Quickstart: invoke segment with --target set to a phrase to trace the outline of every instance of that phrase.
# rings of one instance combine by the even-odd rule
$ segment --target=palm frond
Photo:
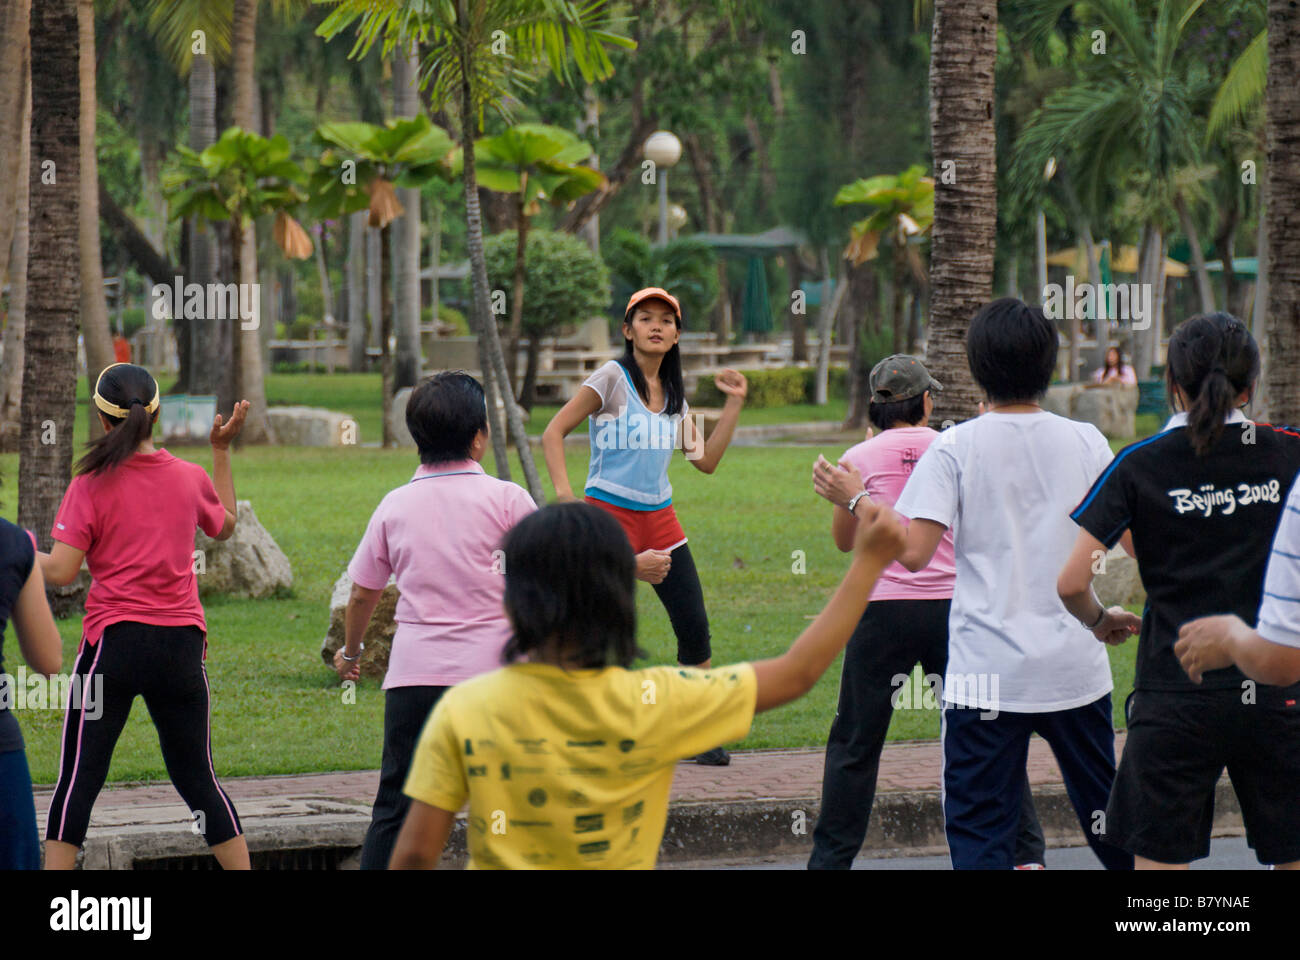
[[[1210,112],[1207,130],[1207,140],[1219,137],[1232,125],[1242,119],[1263,101],[1267,82],[1268,63],[1267,32],[1261,30],[1233,63],[1217,92]]]

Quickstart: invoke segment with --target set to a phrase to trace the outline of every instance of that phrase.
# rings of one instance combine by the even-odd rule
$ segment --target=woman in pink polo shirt
[[[345,617],[345,644],[334,657],[341,679],[358,679],[362,639],[378,600],[392,575],[400,595],[394,614],[397,625],[384,682],[385,708],[381,778],[361,856],[361,869],[385,869],[411,801],[402,791],[418,737],[431,710],[449,687],[502,666],[502,653],[512,633],[504,608],[504,537],[519,521],[537,509],[529,494],[518,485],[488,476],[479,464],[490,444],[485,399],[481,384],[464,372],[445,372],[422,382],[410,394],[405,419],[422,461],[411,481],[387,494],[374,512],[347,570],[353,584]]]
[[[236,403],[227,423],[217,414],[210,435],[215,483],[202,468],[154,447],[150,436],[161,405],[157,382],[143,367],[118,363],[102,371],[92,396],[106,434],[89,446],[55,516],[52,552],[38,555],[47,582],[70,584],[86,560],[92,577],[75,671],[83,696],[70,698],[64,721],[59,778],[51,802],[46,833],[46,869],[72,869],[85,836],[93,803],[105,780],[114,748],[137,694],[143,696],[157,730],[168,773],[223,868],[248,869],[250,858],[234,806],[216,779],[211,752],[209,687],[205,669],[206,625],[193,566],[195,528],[221,541],[233,534],[237,510],[228,448],[245,420],[248,401]]]

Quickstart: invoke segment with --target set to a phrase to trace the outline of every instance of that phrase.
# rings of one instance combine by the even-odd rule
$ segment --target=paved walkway
[[[673,803],[819,798],[825,753],[822,749],[734,751],[730,767],[705,767],[690,763],[678,764],[671,797]],[[292,815],[300,805],[315,799],[347,807],[364,807],[367,814],[378,784],[378,770],[349,772],[221,779],[234,802],[260,800],[258,806],[268,812],[282,801],[285,814]],[[184,822],[190,817],[169,782],[107,787],[96,801],[91,827],[108,827],[142,822]],[[940,790],[941,757],[937,740],[888,743],[881,758],[877,793]],[[1061,775],[1047,743],[1036,737],[1031,740],[1028,767],[1031,785],[1061,784]],[[43,832],[51,788],[47,786],[35,788],[38,818]],[[1116,735],[1117,752],[1122,749],[1125,734]]]

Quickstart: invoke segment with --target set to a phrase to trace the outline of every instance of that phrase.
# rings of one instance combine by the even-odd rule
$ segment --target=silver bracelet
[[[355,662],[359,660],[361,655],[364,650],[364,641],[359,645],[359,649],[357,655],[353,657],[348,657],[344,651],[346,646],[340,648],[340,656],[347,662]]]

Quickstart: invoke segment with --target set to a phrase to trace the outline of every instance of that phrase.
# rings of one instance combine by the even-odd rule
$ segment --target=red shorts
[[[687,542],[687,538],[672,506],[652,511],[638,511],[621,507],[587,496],[585,501],[608,512],[620,523],[628,538],[635,554],[651,549],[669,551]]]

